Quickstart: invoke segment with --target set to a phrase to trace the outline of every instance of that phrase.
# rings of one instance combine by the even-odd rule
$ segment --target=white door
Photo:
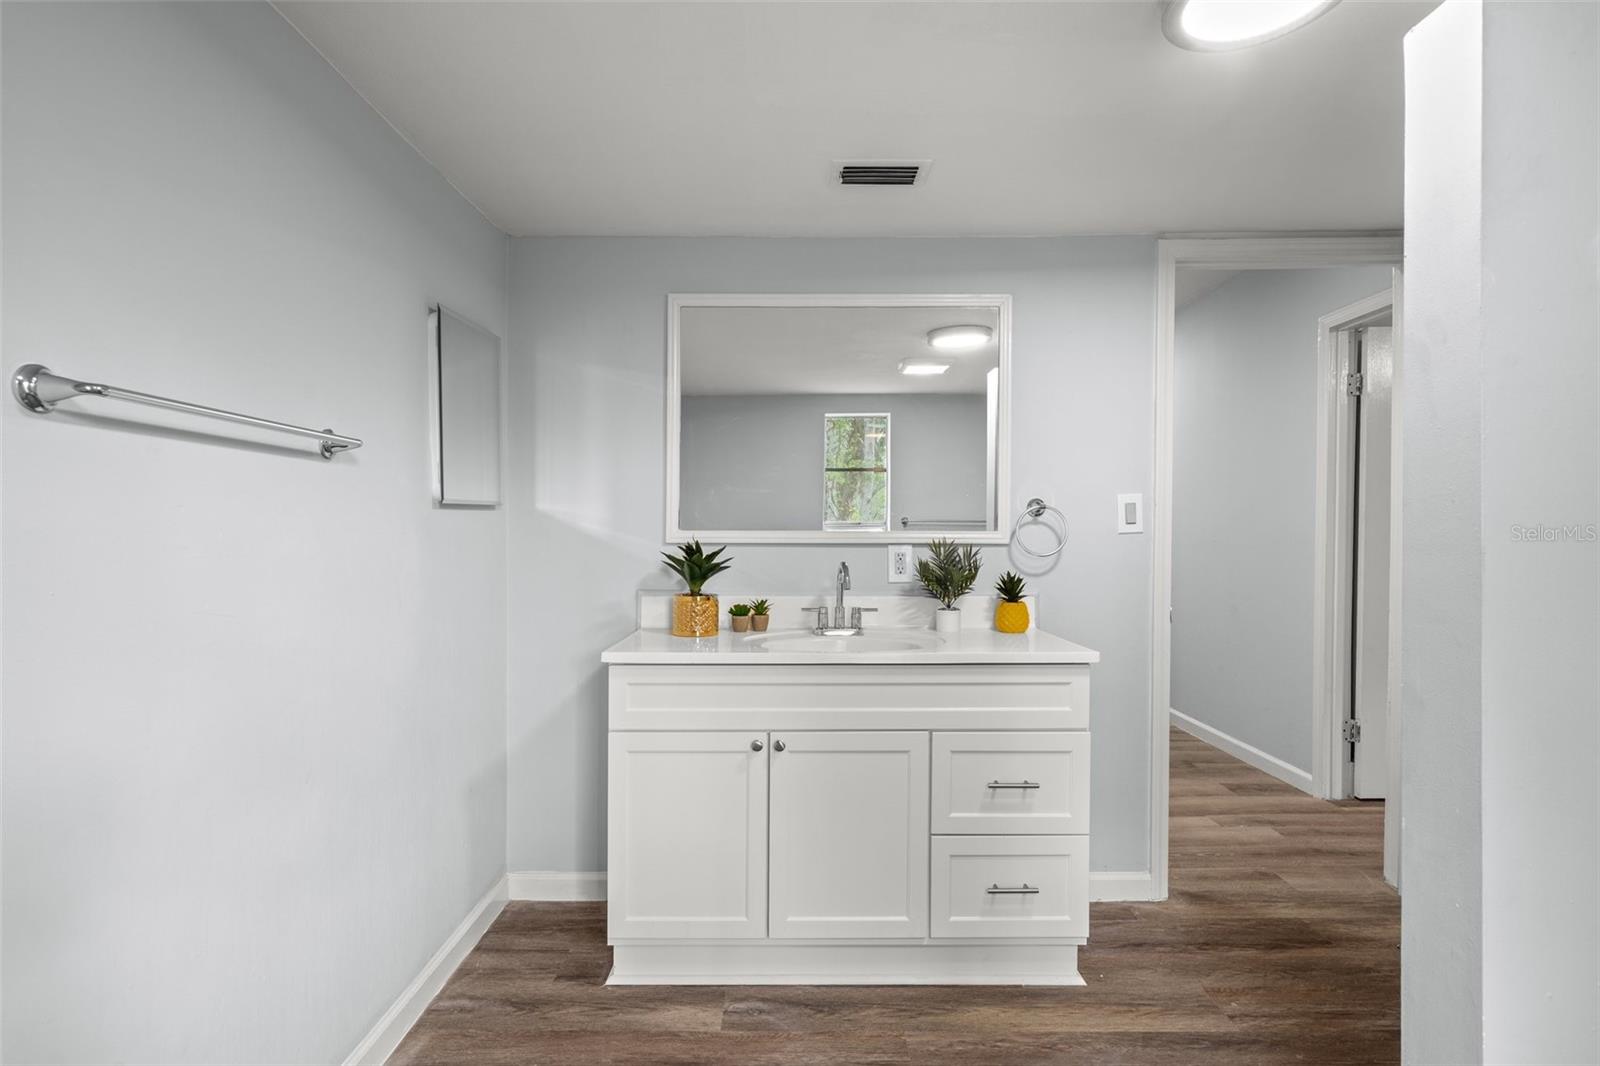
[[[774,732],[772,736],[770,807],[770,935],[774,938],[922,938],[928,931],[929,811],[929,735],[924,732]]]
[[[1352,743],[1354,796],[1365,799],[1383,799],[1388,791],[1388,744],[1390,621],[1390,576],[1392,460],[1393,332],[1390,327],[1367,327],[1359,332],[1361,384],[1358,440],[1355,569],[1353,716],[1359,727],[1359,740]]]
[[[765,733],[737,732],[611,733],[609,744],[608,934],[611,941],[641,938],[761,938],[767,934],[767,855],[768,739]]]

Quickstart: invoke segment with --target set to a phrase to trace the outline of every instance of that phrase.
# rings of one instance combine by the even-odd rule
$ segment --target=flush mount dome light
[[[916,360],[908,359],[901,361],[898,365],[899,372],[904,375],[921,376],[942,375],[949,370],[951,364],[927,360]]]
[[[935,349],[947,351],[963,351],[979,348],[988,343],[992,336],[992,330],[989,326],[975,325],[953,325],[934,329],[928,332],[927,337],[928,344]]]
[[[1332,8],[1339,0],[1164,0],[1163,29],[1169,40],[1183,48],[1199,51],[1218,51],[1242,48],[1266,42],[1309,24]]]

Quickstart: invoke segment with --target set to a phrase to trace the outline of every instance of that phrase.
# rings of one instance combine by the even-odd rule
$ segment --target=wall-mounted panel
[[[500,502],[500,452],[501,338],[440,306],[429,315],[429,361],[434,500],[444,505],[495,506]]]

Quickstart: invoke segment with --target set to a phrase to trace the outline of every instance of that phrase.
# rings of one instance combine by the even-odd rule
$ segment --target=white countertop
[[[956,634],[935,634],[932,630],[867,626],[862,646],[869,647],[871,637],[888,642],[911,639],[929,646],[910,649],[877,649],[858,651],[781,650],[767,647],[769,641],[810,635],[806,629],[774,629],[764,634],[735,634],[725,626],[716,638],[674,638],[667,629],[639,629],[602,652],[603,664],[991,664],[1097,664],[1100,653],[1036,629],[1022,634],[1002,634],[990,628],[965,627]],[[846,643],[855,638],[839,638]]]

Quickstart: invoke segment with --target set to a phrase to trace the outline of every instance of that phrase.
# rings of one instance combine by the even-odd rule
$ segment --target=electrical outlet
[[[914,547],[910,545],[891,545],[889,549],[889,571],[888,580],[892,583],[905,583],[915,580]]]

